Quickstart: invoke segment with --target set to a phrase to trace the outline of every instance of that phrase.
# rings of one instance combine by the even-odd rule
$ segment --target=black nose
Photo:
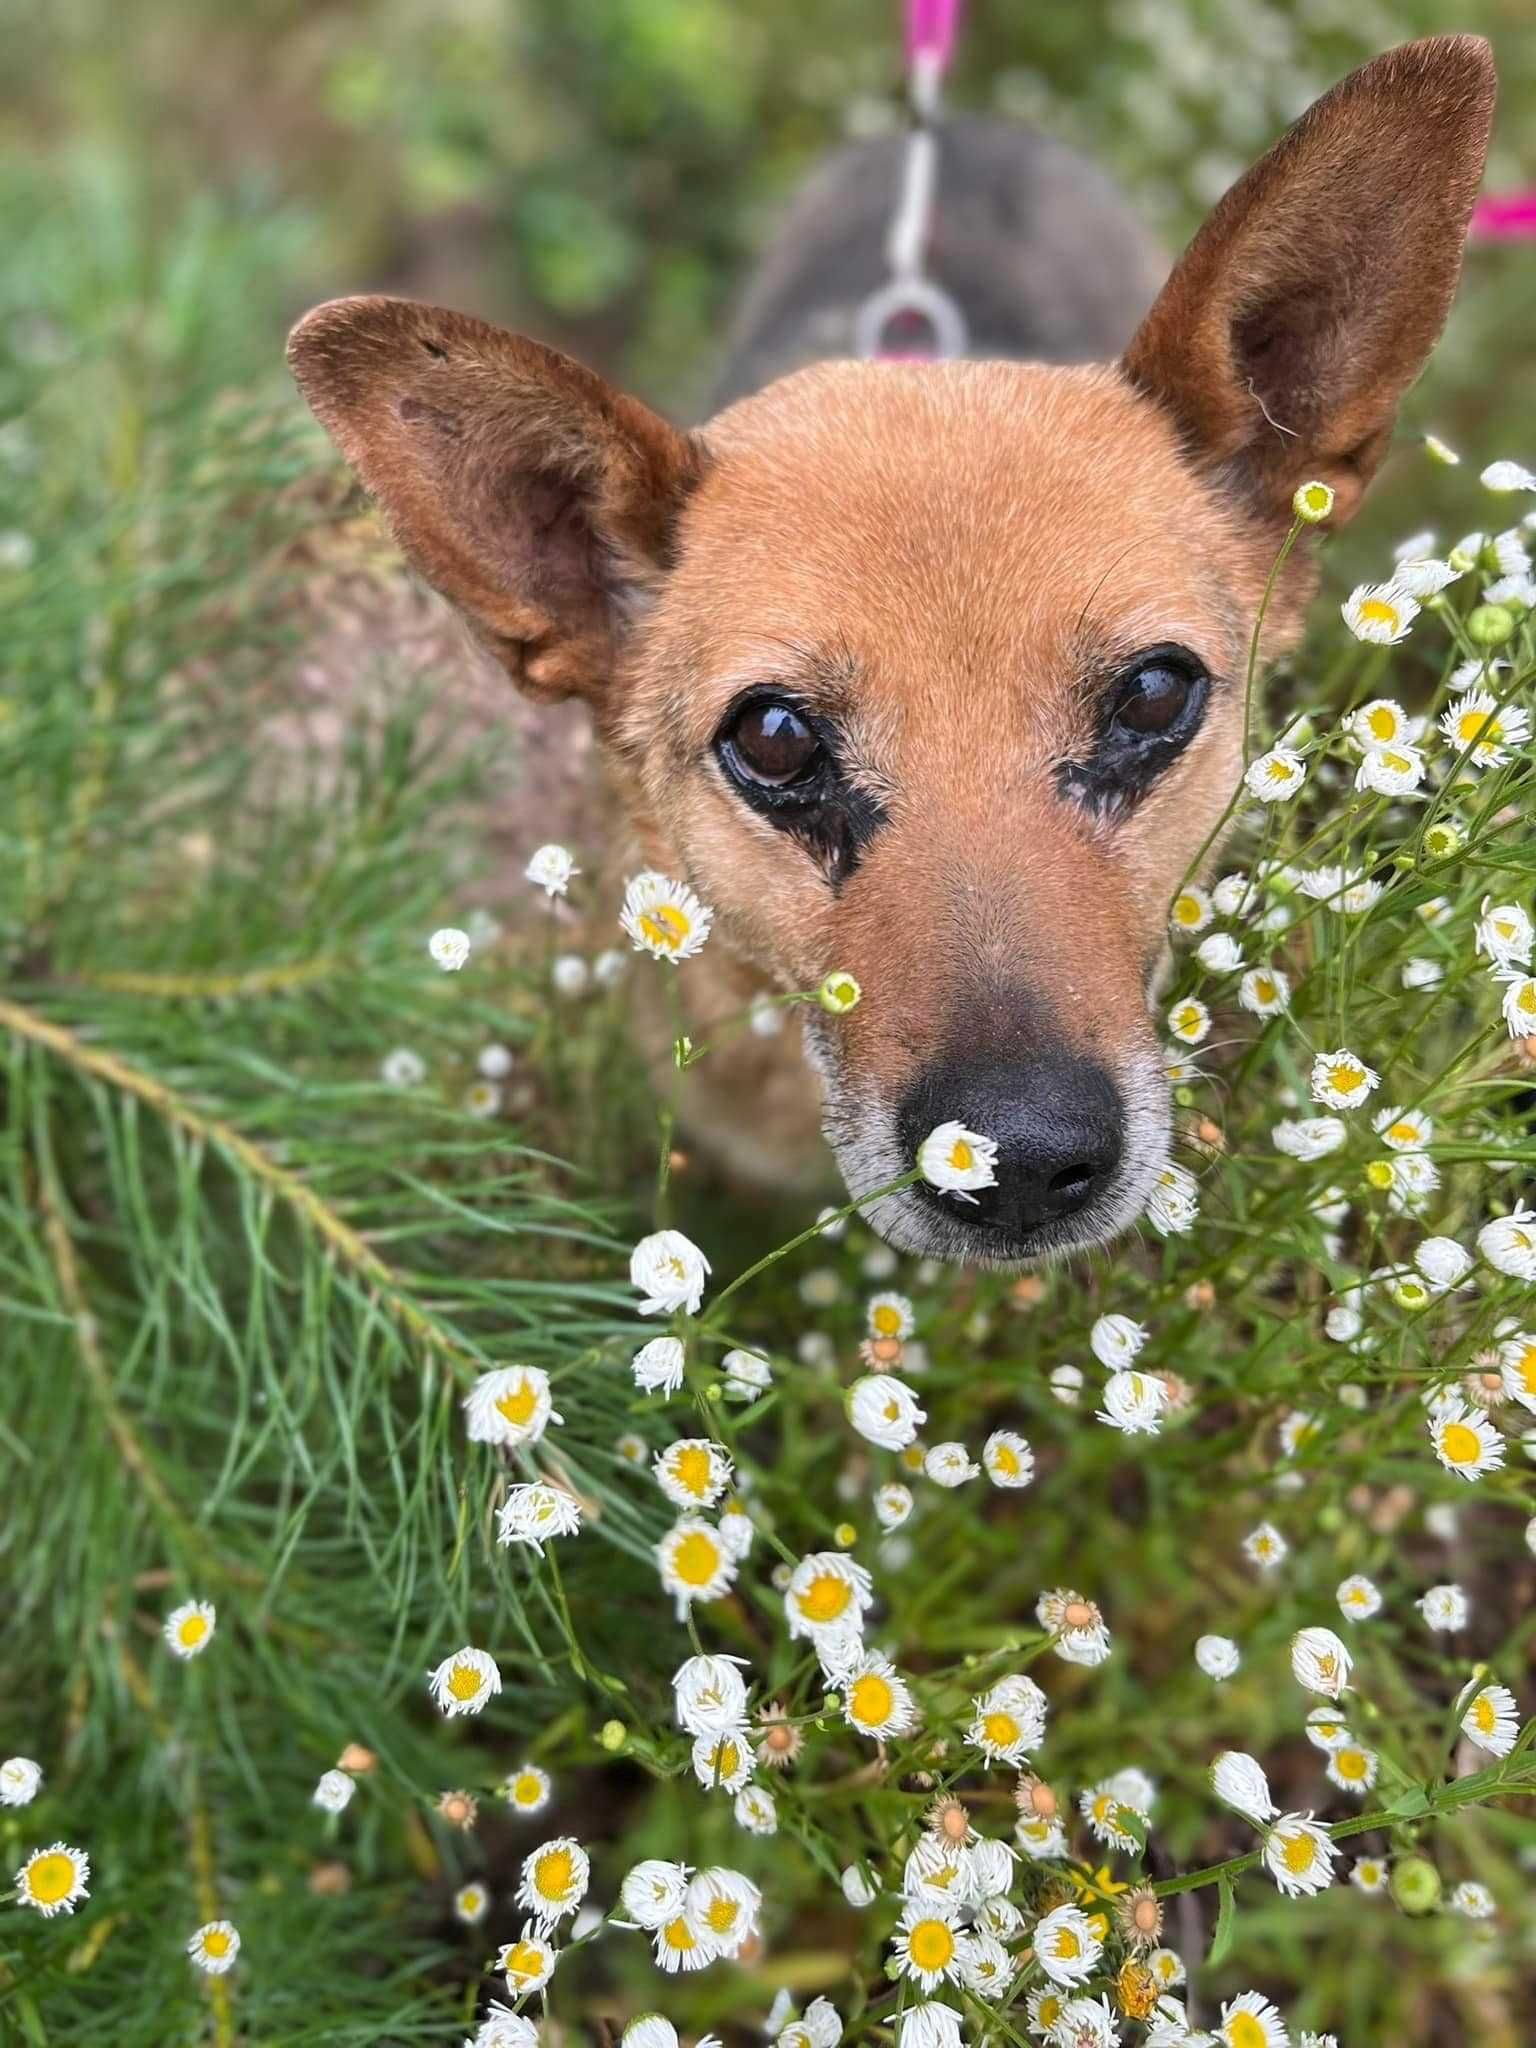
[[[1042,1055],[1036,1059],[996,1062],[978,1056],[952,1058],[927,1069],[901,1105],[898,1130],[906,1157],[913,1160],[922,1141],[935,1126],[953,1119],[997,1143],[996,1185],[976,1192],[973,1204],[918,1184],[929,1200],[942,1204],[951,1218],[1001,1230],[1021,1239],[1088,1206],[1111,1182],[1121,1162],[1124,1142],[1124,1104],[1110,1075],[1092,1060],[1064,1055]]]

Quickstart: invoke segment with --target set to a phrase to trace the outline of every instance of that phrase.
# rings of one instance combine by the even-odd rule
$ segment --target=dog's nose
[[[1110,1184],[1120,1165],[1124,1144],[1124,1106],[1111,1075],[1093,1060],[1065,1055],[1043,1055],[1035,1059],[997,1063],[972,1057],[951,1059],[927,1069],[902,1104],[898,1126],[905,1155],[910,1161],[929,1131],[951,1118],[997,1143],[996,1185],[976,1192],[973,1204],[919,1184],[919,1189],[956,1219],[1004,1230],[1018,1238],[1084,1209]]]

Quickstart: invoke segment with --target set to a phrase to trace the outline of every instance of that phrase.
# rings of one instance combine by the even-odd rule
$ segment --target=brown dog
[[[1169,1095],[1148,1003],[1164,953],[1168,898],[1216,822],[1240,769],[1243,673],[1262,590],[1303,480],[1332,485],[1339,521],[1354,512],[1451,304],[1491,120],[1495,81],[1487,44],[1459,35],[1416,42],[1370,63],[1318,102],[1218,204],[1116,363],[1086,368],[1010,360],[913,365],[825,360],[771,382],[688,435],[549,348],[455,313],[378,297],[322,305],[294,330],[289,357],[306,398],[381,506],[409,556],[525,691],[586,699],[643,864],[690,880],[718,913],[717,936],[683,981],[702,1023],[764,988],[805,989],[842,967],[865,991],[851,1015],[809,1027],[829,1138],[855,1195],[900,1176],[929,1128],[953,1117],[999,1141],[998,1184],[972,1206],[917,1188],[880,1202],[873,1219],[891,1242],[917,1252],[1004,1266],[1108,1239],[1137,1217],[1167,1153]],[[980,279],[946,241],[946,207],[986,211],[966,154],[997,163],[996,129],[941,157],[935,267],[987,347],[1068,357],[1117,325],[1116,276],[1136,282],[1139,246],[1097,184],[1057,298],[1080,312],[1068,333],[1040,316],[1041,265],[997,262]],[[762,1040],[704,1061],[710,1122],[733,1129],[737,1165],[782,1184],[794,1177],[810,1136],[809,1089]],[[773,258],[743,355],[767,369],[815,349],[846,352],[847,270],[802,222],[805,271]],[[1268,615],[1266,654],[1293,644],[1316,573],[1300,549]],[[1022,137],[1021,180],[1040,179],[1043,146]]]

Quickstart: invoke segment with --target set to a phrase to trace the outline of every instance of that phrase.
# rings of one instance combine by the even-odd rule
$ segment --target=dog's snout
[[[1111,1075],[1093,1060],[1059,1053],[995,1063],[975,1056],[951,1059],[926,1070],[901,1107],[901,1139],[909,1159],[933,1127],[952,1118],[997,1142],[996,1184],[977,1193],[972,1204],[928,1188],[923,1192],[957,1219],[1004,1231],[1019,1240],[1083,1210],[1111,1186],[1120,1167],[1125,1143],[1125,1107]]]

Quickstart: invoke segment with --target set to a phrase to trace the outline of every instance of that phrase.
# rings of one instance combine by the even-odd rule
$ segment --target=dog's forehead
[[[1181,457],[1173,427],[1112,368],[1007,364],[836,364],[814,365],[730,409],[704,431],[711,459],[687,516],[675,591],[697,634],[704,666],[718,673],[751,669],[761,648],[781,645],[848,659],[868,686],[910,687],[913,659],[962,652],[979,675],[1004,675],[1029,658],[1051,673],[1097,638],[1129,647],[1182,637],[1214,664],[1229,661],[1254,569],[1229,516]]]

